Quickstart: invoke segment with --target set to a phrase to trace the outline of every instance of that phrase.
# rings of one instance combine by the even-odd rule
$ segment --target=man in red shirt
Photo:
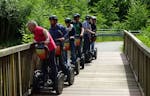
[[[52,37],[49,32],[45,29],[37,25],[38,24],[34,21],[29,21],[27,24],[27,26],[30,32],[32,32],[34,35],[34,42],[37,43],[44,42],[45,46],[46,44],[49,50],[49,58],[48,56],[49,65],[51,68],[53,75],[54,76],[51,76],[53,81],[56,81],[57,76],[58,72],[56,63],[55,58],[55,51],[56,45]],[[42,64],[42,71],[45,75],[47,69],[46,66],[46,64]]]

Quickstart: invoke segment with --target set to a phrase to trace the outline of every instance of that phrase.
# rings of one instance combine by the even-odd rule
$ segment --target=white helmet
[[[96,20],[97,19],[96,16],[91,16],[93,20]]]

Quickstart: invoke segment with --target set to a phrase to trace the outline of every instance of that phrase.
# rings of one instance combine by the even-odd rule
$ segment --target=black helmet
[[[80,15],[81,14],[78,13],[74,14],[74,18],[80,17]]]
[[[88,20],[92,17],[90,15],[86,15],[85,19]]]
[[[49,18],[49,20],[58,20],[57,16],[55,15],[51,15]]]
[[[71,18],[66,18],[65,21],[65,23],[71,23],[72,19],[71,21]]]

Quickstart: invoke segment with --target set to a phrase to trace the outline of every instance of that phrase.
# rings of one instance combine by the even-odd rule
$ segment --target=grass
[[[137,38],[141,40],[146,46],[150,47],[150,38],[146,37],[148,36],[138,35]]]
[[[118,37],[106,36],[108,37],[104,36],[106,37],[102,36],[101,37],[97,37],[96,42],[100,42],[111,41],[123,41],[123,37]]]

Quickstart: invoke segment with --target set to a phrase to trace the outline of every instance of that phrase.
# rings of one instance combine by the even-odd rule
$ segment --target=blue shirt
[[[91,29],[91,25],[88,21],[84,21],[82,25],[84,29],[86,29],[93,30]],[[90,33],[86,31],[84,33],[85,36],[90,36]]]
[[[65,30],[65,27],[59,24],[58,23],[55,27],[51,27],[49,30],[49,31],[55,42],[56,42],[56,39],[64,37],[64,39],[66,34],[67,34],[66,28]]]

